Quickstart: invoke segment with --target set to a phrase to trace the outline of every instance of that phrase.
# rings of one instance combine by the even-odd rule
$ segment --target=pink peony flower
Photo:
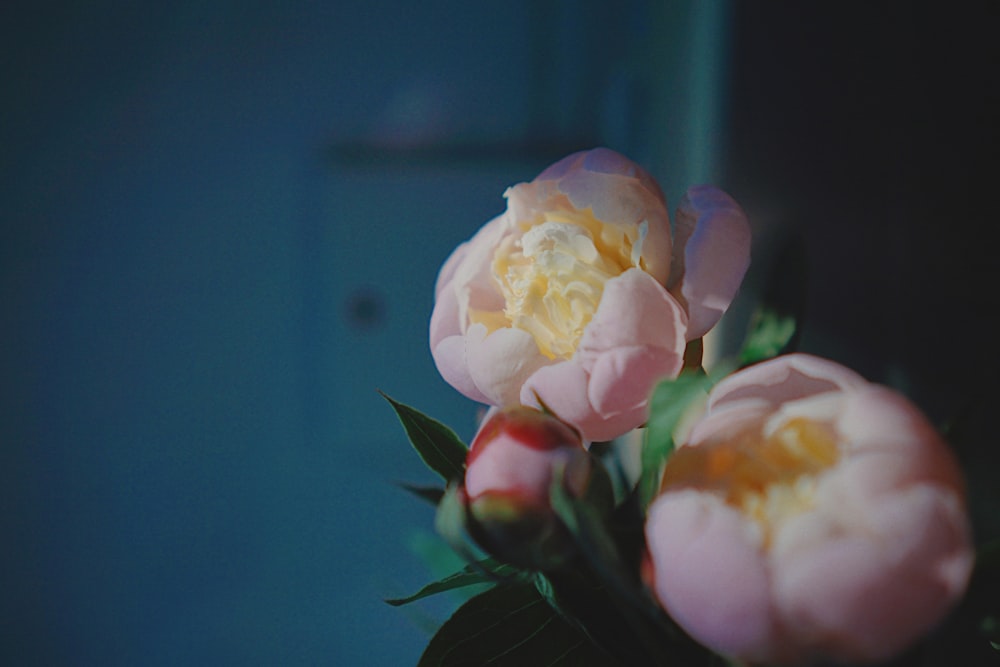
[[[600,148],[571,155],[544,170],[534,181],[513,186],[505,193],[508,209],[453,252],[439,273],[429,339],[435,362],[444,379],[472,400],[495,406],[523,405],[546,407],[579,430],[585,441],[610,440],[642,424],[647,416],[647,399],[657,381],[680,372],[686,343],[703,335],[718,321],[736,293],[749,263],[750,231],[743,211],[729,196],[710,186],[691,187],[679,207],[676,234],[672,237],[665,201],[658,184],[640,167],[612,150]]]
[[[960,472],[946,444],[923,415],[900,394],[868,382],[839,364],[799,353],[770,360],[731,375],[711,391],[705,413],[666,464],[660,496],[650,506],[646,524],[649,584],[665,609],[694,638],[719,653],[751,662],[790,663],[822,658],[855,662],[879,662],[901,651],[936,624],[963,593],[974,561]]]
[[[531,408],[515,406],[502,410],[493,409],[488,415],[470,447],[463,490],[471,519],[470,532],[485,550],[509,562],[532,568],[542,568],[559,564],[573,549],[572,540],[550,506],[550,493],[557,469],[562,471],[566,488],[570,494],[580,497],[587,493],[595,474],[600,472],[584,447],[578,433],[570,427],[552,416]]]

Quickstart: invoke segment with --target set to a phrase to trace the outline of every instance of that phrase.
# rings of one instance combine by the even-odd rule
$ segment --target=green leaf
[[[380,391],[379,393],[388,401],[395,411],[407,434],[414,448],[428,467],[440,475],[448,482],[462,479],[464,475],[466,457],[469,450],[452,429],[415,409],[397,401]]]
[[[526,665],[546,667],[611,667],[619,664],[596,647],[581,633],[565,621],[545,600],[530,582],[510,585],[499,585],[473,598],[460,607],[443,625],[429,643],[420,660],[418,667],[465,667],[482,665],[520,667]]]
[[[440,501],[444,494],[444,489],[432,486],[425,486],[415,485],[403,482],[397,482],[397,486],[407,491],[415,496],[436,506]]]
[[[713,378],[698,370],[685,371],[677,378],[660,382],[654,390],[650,400],[650,414],[645,432],[642,453],[642,471],[639,483],[640,504],[642,508],[647,507],[658,491],[662,467],[674,449],[674,433],[685,413],[697,399],[704,397],[713,383]]]
[[[515,575],[518,571],[513,567],[488,558],[478,562],[476,566],[470,565],[440,580],[427,585],[414,594],[404,598],[388,599],[384,601],[393,606],[401,606],[440,593],[464,587],[480,584],[497,584],[497,576],[506,575]]]
[[[750,324],[748,334],[742,346],[739,357],[741,365],[745,366],[772,358],[786,351],[797,330],[795,318],[790,315],[783,315],[763,305],[755,312]]]

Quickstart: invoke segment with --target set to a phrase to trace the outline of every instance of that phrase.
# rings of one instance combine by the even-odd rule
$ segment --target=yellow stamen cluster
[[[692,488],[713,492],[759,524],[764,532],[765,539],[769,539],[771,527],[781,520],[812,508],[816,478],[840,459],[836,435],[828,425],[804,418],[793,418],[769,435],[763,435],[756,429],[747,431],[734,438],[705,442],[696,446],[682,447],[675,451],[666,465],[662,482],[662,490]]]
[[[522,225],[522,235],[509,237],[497,250],[493,260],[492,269],[506,304],[503,313],[504,325],[523,329],[533,336],[541,353],[550,358],[568,358],[573,355],[586,327],[598,308],[606,281],[633,267],[642,267],[641,248],[646,225],[638,225],[629,230],[600,221],[589,211],[557,211],[546,213],[531,224]],[[491,330],[499,326],[498,317],[480,318]]]

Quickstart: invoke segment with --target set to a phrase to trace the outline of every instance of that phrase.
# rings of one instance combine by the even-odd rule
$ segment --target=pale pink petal
[[[438,273],[435,284],[435,298],[439,297],[441,293],[451,282],[458,267],[465,257],[468,247],[468,242],[464,242],[454,249],[445,261]]]
[[[767,655],[775,630],[770,605],[770,582],[759,536],[755,535],[740,514],[712,496],[695,491],[679,491],[661,495],[650,507],[645,529],[648,547],[655,571],[655,593],[666,610],[697,640],[726,655],[737,655],[749,660]]]
[[[576,428],[587,443],[610,440],[623,434],[641,424],[646,418],[646,405],[640,405],[631,410],[608,415],[603,414],[593,406],[590,394],[591,379],[589,373],[572,359],[541,368],[526,381],[521,391],[521,401],[524,405],[548,409],[560,419]]]
[[[701,415],[691,426],[683,446],[695,446],[711,441],[728,439],[737,437],[744,431],[754,425],[764,423],[772,406],[767,401],[748,398],[740,401],[731,401],[707,413]]]
[[[465,337],[466,348],[465,359],[471,379],[489,404],[504,406],[516,404],[519,400],[522,385],[536,370],[551,362],[540,353],[533,337],[524,330],[513,328],[503,328],[488,334],[484,325],[475,323],[467,331]]]
[[[563,421],[571,424],[582,433],[585,440],[592,440],[583,433],[592,425],[597,416],[589,400],[587,393],[589,375],[579,364],[572,361],[562,361],[541,368],[528,378],[521,389],[520,400],[523,405],[539,408],[547,408]]]
[[[614,348],[597,356],[591,367],[588,396],[596,412],[606,420],[618,416],[629,415],[626,430],[630,430],[646,421],[648,400],[657,383],[664,378],[677,376],[681,362],[675,351],[648,346],[631,346]],[[622,434],[619,432],[601,439],[609,439]]]
[[[438,297],[432,311],[429,328],[430,345],[433,350],[444,338],[455,335],[461,335],[462,327],[458,300],[454,290],[446,289]]]
[[[674,245],[671,289],[687,306],[689,318],[688,340],[692,340],[702,336],[715,325],[728,308],[737,293],[750,262],[751,232],[745,213],[733,199],[717,188],[705,185],[689,188],[680,205],[677,215],[677,237]]]
[[[637,269],[631,269],[606,282],[600,303],[580,342],[577,354],[584,358],[593,353],[608,350],[621,345],[651,345],[674,350],[682,357],[686,343],[684,333],[686,326],[686,316],[683,309],[670,294],[647,273]]]
[[[843,390],[862,386],[868,383],[860,375],[837,363],[807,354],[796,353],[781,356],[751,366],[722,380],[713,389],[708,408],[712,410],[725,403],[749,397],[766,399],[776,406],[786,401],[798,399],[828,391]]]
[[[454,335],[442,339],[432,350],[432,356],[442,378],[461,393],[472,400],[487,404],[491,402],[488,396],[481,392],[471,377],[466,359],[466,340],[464,336]]]
[[[791,550],[774,560],[776,602],[793,641],[812,652],[849,661],[875,661],[888,659],[926,631],[943,616],[966,584],[972,561],[965,518],[951,492],[922,485],[894,495],[866,509],[866,515],[842,526],[840,533],[823,540],[813,540],[811,547]]]
[[[552,180],[561,179],[574,170],[580,170],[597,174],[617,175],[637,179],[650,192],[662,201],[666,201],[657,182],[640,166],[619,153],[607,148],[600,147],[593,149],[574,153],[560,160],[547,168],[536,177],[535,181]]]
[[[492,273],[492,263],[494,254],[502,239],[509,231],[510,221],[506,215],[500,215],[485,225],[465,245],[462,258],[453,269],[451,282],[441,287],[442,292],[449,289],[454,290],[459,303],[459,314],[463,324],[467,321],[469,308],[483,311],[496,312],[502,311],[505,305],[505,301]]]
[[[884,387],[872,384],[849,394],[845,400],[844,408],[837,422],[838,429],[856,459],[863,461],[865,456],[879,452],[894,455],[897,461],[892,475],[885,475],[899,485],[914,479],[936,482],[958,490],[963,488],[962,473],[950,450],[938,431],[914,404],[898,393]]]

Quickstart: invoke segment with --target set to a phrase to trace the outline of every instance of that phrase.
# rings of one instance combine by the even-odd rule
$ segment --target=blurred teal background
[[[182,2],[162,4],[99,2],[6,3],[0,12],[2,227],[0,246],[2,414],[3,580],[0,650],[8,665],[413,665],[428,637],[424,625],[445,617],[450,601],[431,602],[412,611],[389,608],[381,598],[413,593],[432,576],[408,546],[431,530],[432,510],[394,486],[395,481],[431,482],[377,388],[471,434],[477,409],[437,377],[426,344],[435,272],[454,246],[503,209],[502,192],[572,150],[608,143],[652,164],[669,151],[657,143],[673,142],[674,163],[707,170],[715,109],[721,5],[655,7],[648,3],[511,2],[494,11],[464,2]],[[687,116],[696,103],[707,116],[691,139],[664,131],[650,114]],[[665,64],[703,52],[695,70]],[[673,78],[682,94],[668,97],[662,87]]]
[[[431,532],[432,511],[394,486],[395,481],[431,482],[377,388],[471,435],[477,409],[438,378],[425,343],[435,272],[454,246],[503,209],[502,191],[573,150],[607,144],[651,168],[674,204],[687,184],[710,180],[727,188],[748,208],[758,236],[755,265],[730,320],[736,338],[780,239],[799,238],[812,268],[805,346],[907,390],[937,416],[946,416],[998,369],[995,352],[970,365],[949,362],[951,345],[975,352],[996,344],[996,259],[979,235],[996,213],[984,213],[997,109],[984,9],[942,17],[918,4],[865,11],[803,9],[795,2],[751,10],[724,2],[507,2],[500,8],[450,1],[231,2],[204,0],[157,4],[12,1],[0,8],[0,493],[3,536],[0,659],[18,665],[415,665],[433,623],[445,618],[449,598],[399,611],[381,600],[416,591],[432,574],[409,550]]]

